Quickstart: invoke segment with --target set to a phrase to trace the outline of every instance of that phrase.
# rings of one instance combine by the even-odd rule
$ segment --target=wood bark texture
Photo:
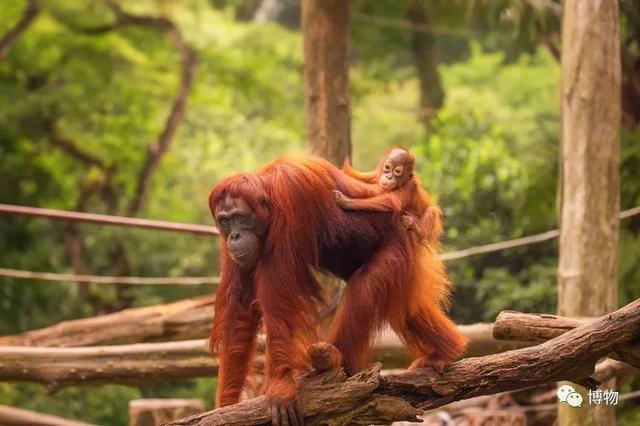
[[[114,313],[91,318],[66,321],[53,326],[16,335],[0,336],[0,345],[63,347],[76,347],[96,345],[107,345],[193,339],[207,337],[210,332],[213,315],[214,296],[206,296],[198,298],[181,300],[176,302],[129,309]]]
[[[77,347],[107,345],[121,345],[139,343],[187,340],[209,337],[213,315],[213,295],[198,298],[181,300],[173,303],[156,305],[140,308],[133,308],[114,313],[91,318],[66,321],[52,326],[15,335],[0,336],[0,345],[51,347]],[[486,355],[523,347],[532,346],[532,342],[498,340],[492,336],[492,323],[478,323],[458,326],[460,331],[470,340],[465,357]],[[389,329],[385,329],[379,337],[374,348],[373,359],[382,363],[388,368],[403,368],[409,364],[409,355],[400,339]],[[263,336],[259,336],[259,350],[264,348]],[[194,357],[200,356],[197,348]]]
[[[70,385],[108,383],[118,383],[129,384],[170,379],[204,377],[212,377],[217,374],[218,364],[217,360],[212,358],[208,351],[208,344],[204,339],[178,342],[106,346],[79,348],[53,348],[10,346],[0,346],[0,381],[11,382],[25,381],[42,383],[51,391]]]
[[[588,324],[597,318],[572,318],[546,314],[528,314],[510,311],[502,311],[496,320],[493,327],[493,334],[496,339],[503,340],[509,340],[537,342],[545,341],[556,337],[581,325]],[[640,369],[640,345],[638,344],[616,346],[613,352],[608,356],[627,363]]]
[[[585,383],[593,373],[596,362],[618,345],[634,343],[640,336],[640,299],[615,312],[569,331],[540,345],[482,357],[464,359],[446,367],[443,373],[422,369],[380,377],[380,364],[349,378],[342,374],[327,376],[304,375],[300,383],[299,403],[308,425],[378,424],[409,419],[424,410],[431,409],[459,400],[564,380]],[[267,402],[261,397],[170,423],[183,426],[237,425],[257,425],[266,423],[271,419]]]
[[[558,314],[574,316],[588,316],[601,315],[616,308],[617,300],[619,181],[621,106],[621,71],[618,2],[611,0],[565,0],[563,4],[562,61],[562,129],[561,188],[559,282],[559,299]],[[559,426],[577,425],[584,426],[599,424],[615,425],[615,413],[612,407],[602,405],[590,408],[586,403],[579,410],[562,403],[559,407]]]
[[[341,0],[303,0],[302,5],[302,23],[304,42],[304,70],[306,126],[306,139],[311,152],[327,159],[336,165],[340,165],[351,156],[351,123],[348,54],[349,56],[349,24],[350,2]]]

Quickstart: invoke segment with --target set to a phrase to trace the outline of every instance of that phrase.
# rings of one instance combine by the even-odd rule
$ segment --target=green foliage
[[[104,385],[89,388],[77,387],[67,388],[58,392],[52,397],[43,392],[41,386],[26,384],[14,385],[0,382],[0,404],[14,406],[39,412],[63,416],[67,418],[87,421],[88,419],[95,424],[115,426],[128,424],[128,404],[129,400],[141,398],[141,393],[138,389],[119,385]]]
[[[113,170],[112,185],[120,204],[116,213],[123,214],[134,193],[138,175],[147,154],[147,146],[160,133],[177,87],[180,62],[168,38],[153,28],[128,27],[102,35],[83,35],[74,30],[111,22],[110,12],[103,8],[91,9],[85,1],[48,2],[43,12],[0,68],[0,97],[7,100],[0,109],[1,168],[2,202],[74,209],[82,187],[103,183],[106,173],[97,166],[84,164],[52,145],[48,123],[55,122],[60,135]],[[302,103],[300,36],[276,25],[239,25],[207,7],[205,2],[195,0],[165,11],[183,27],[184,37],[198,49],[199,62],[185,120],[156,173],[142,216],[187,222],[212,223],[205,200],[213,183],[225,174],[257,168],[280,153],[301,148],[303,117],[299,107]],[[144,275],[216,275],[215,247],[205,238],[81,225],[94,274],[110,274],[113,241],[120,241],[126,249],[132,273]],[[71,316],[90,315],[92,311],[77,298],[73,287],[38,284],[6,280],[0,290],[13,309],[0,312],[0,331],[9,333],[51,324]],[[25,269],[68,271],[68,258],[60,247],[64,226],[60,223],[50,223],[0,216],[1,238],[16,242],[2,245],[0,251],[8,266]],[[135,288],[125,291],[142,305],[195,293],[190,289]],[[115,289],[102,286],[92,290],[106,306],[123,296]],[[104,202],[97,193],[90,198],[86,209],[97,212],[108,212]],[[159,13],[155,2],[136,2],[136,13]],[[20,14],[12,1],[7,16]]]
[[[373,167],[384,147],[391,143],[409,146],[416,152],[423,182],[445,210],[445,249],[452,250],[524,236],[553,228],[555,224],[555,204],[557,137],[559,133],[557,99],[560,66],[542,50],[533,55],[524,55],[517,61],[506,65],[501,53],[484,53],[474,44],[468,61],[441,67],[447,98],[427,134],[410,112],[416,100],[417,86],[413,80],[367,96],[354,109],[355,164],[363,169]],[[541,245],[454,261],[447,265],[457,290],[453,313],[461,321],[492,320],[500,309],[521,306],[527,310],[549,312],[555,310],[555,246],[550,242]]]

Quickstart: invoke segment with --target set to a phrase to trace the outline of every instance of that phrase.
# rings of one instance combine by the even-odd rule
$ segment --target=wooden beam
[[[77,348],[54,348],[7,346],[0,346],[0,381],[26,381],[42,383],[51,391],[70,385],[105,383],[119,383],[130,384],[143,382],[181,378],[212,377],[217,374],[218,362],[210,356],[206,340],[192,340],[177,342],[136,344]]]
[[[593,373],[596,362],[617,346],[630,343],[640,333],[640,298],[621,309],[536,346],[480,357],[463,359],[446,367],[442,374],[426,368],[381,378],[379,364],[350,378],[341,373],[330,377],[323,375],[308,375],[301,378],[298,401],[307,425],[324,424],[376,424],[413,419],[424,410],[436,408],[454,401],[565,380],[593,384],[589,378]],[[263,396],[240,403],[183,419],[169,424],[176,426],[253,425],[267,423],[271,418],[269,405]]]
[[[139,308],[134,308],[92,318],[67,321],[52,326],[15,335],[0,336],[0,345],[55,347],[75,347],[185,340],[209,337],[212,320],[214,295]],[[492,334],[492,324],[484,323],[457,326],[470,341],[465,356],[481,356],[533,345],[529,342],[496,340]],[[409,362],[409,356],[401,341],[388,327],[381,334],[376,343],[373,356],[374,360],[382,362],[388,368],[404,368]],[[258,344],[263,347],[264,342],[261,337]]]
[[[0,346],[0,381],[24,381],[41,383],[52,391],[65,386],[111,382],[120,383],[134,383],[196,377],[213,377],[217,375],[218,361],[209,355],[207,338],[172,342],[80,347],[69,347]],[[522,342],[498,342],[491,335],[490,324],[478,324],[459,327],[471,340],[469,356],[479,356],[494,350],[504,350],[522,345]],[[383,362],[387,368],[403,368],[408,365],[409,357],[401,342],[393,333],[388,330],[382,334],[373,354],[375,360]],[[50,335],[33,335],[33,342],[52,341]],[[112,341],[112,331],[106,331],[102,334]],[[68,334],[55,332],[63,342]],[[259,370],[262,366],[262,356],[255,361]],[[259,338],[259,348],[263,351],[264,339]],[[108,322],[103,328],[114,328]],[[79,334],[84,337],[88,330]],[[185,328],[183,323],[179,328]]]
[[[31,411],[8,406],[0,405],[0,425],[7,426],[31,426],[35,425],[42,426],[92,426],[91,424],[83,422],[67,419],[61,417],[39,413]]]
[[[186,340],[207,337],[210,331],[213,315],[214,296],[205,296],[197,298],[139,308],[134,308],[96,317],[62,322],[53,326],[16,335],[0,336],[0,345],[62,347],[72,347],[180,340]]]

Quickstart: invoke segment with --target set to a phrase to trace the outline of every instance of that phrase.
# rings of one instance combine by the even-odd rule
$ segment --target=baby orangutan
[[[345,210],[359,210],[402,213],[401,222],[408,231],[415,233],[417,239],[425,244],[437,242],[442,231],[441,222],[441,211],[433,202],[427,192],[422,189],[414,171],[415,158],[408,150],[401,148],[392,148],[387,152],[373,172],[358,172],[346,163],[343,167],[343,172],[365,184],[361,198],[350,198],[338,191],[334,191],[337,203]]]

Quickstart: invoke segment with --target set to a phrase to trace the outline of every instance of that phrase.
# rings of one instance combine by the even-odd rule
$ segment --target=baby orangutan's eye
[[[394,169],[394,174],[397,176],[401,176],[403,174],[403,170],[401,168],[398,168]]]

